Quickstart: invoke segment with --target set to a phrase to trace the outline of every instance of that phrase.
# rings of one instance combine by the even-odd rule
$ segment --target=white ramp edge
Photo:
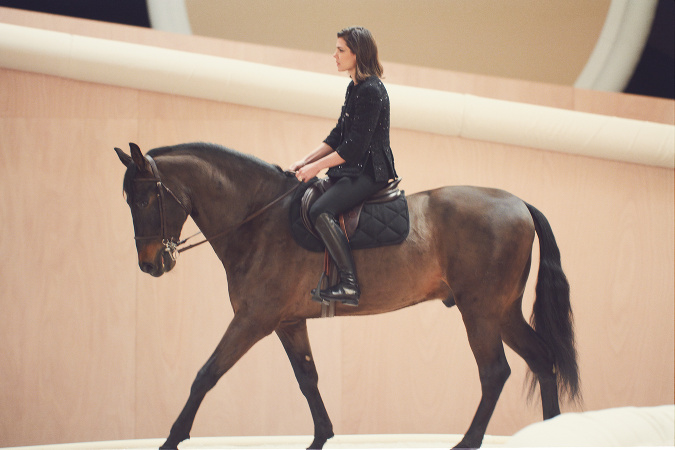
[[[401,448],[432,449],[447,449],[461,441],[462,435],[428,434],[364,434],[362,435],[338,435],[328,440],[324,447],[326,450],[335,449],[364,449],[379,448],[396,449]],[[313,436],[243,436],[239,437],[196,437],[179,444],[180,450],[244,449],[304,449],[311,444]],[[163,444],[164,439],[139,439],[135,440],[127,440],[65,444],[24,447],[16,447],[12,450],[145,450],[156,449]],[[483,443],[483,448],[491,448],[502,447],[508,437],[494,436],[485,436]]]

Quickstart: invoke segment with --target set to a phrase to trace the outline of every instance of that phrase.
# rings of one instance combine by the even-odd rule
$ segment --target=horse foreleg
[[[213,353],[206,363],[199,371],[191,387],[189,398],[180,414],[172,426],[169,436],[160,449],[176,449],[179,443],[189,438],[191,429],[197,412],[207,392],[213,388],[221,377],[257,342],[273,331],[273,327],[267,328],[258,321],[235,314],[223,337]]]
[[[463,317],[466,327],[470,345],[478,366],[482,394],[480,403],[469,428],[462,440],[455,448],[477,448],[481,446],[490,419],[495,409],[498,399],[511,371],[506,359],[499,331],[499,325],[490,320],[468,320],[463,312]]]
[[[283,325],[276,331],[289,358],[301,391],[306,398],[308,402],[314,424],[314,439],[309,448],[314,449],[321,449],[327,440],[334,436],[332,424],[329,417],[318,389],[318,375],[311,351],[305,319],[301,321]]]

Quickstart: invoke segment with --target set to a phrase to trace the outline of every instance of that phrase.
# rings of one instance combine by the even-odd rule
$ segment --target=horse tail
[[[570,287],[561,265],[561,255],[550,225],[544,214],[531,205],[525,203],[534,221],[535,229],[539,239],[540,259],[537,282],[535,290],[536,295],[530,320],[530,324],[536,332],[545,342],[552,353],[558,388],[561,395],[565,395],[571,400],[580,400],[579,376],[573,324],[573,316],[570,300]],[[532,377],[531,392],[533,392],[537,382],[536,377]]]

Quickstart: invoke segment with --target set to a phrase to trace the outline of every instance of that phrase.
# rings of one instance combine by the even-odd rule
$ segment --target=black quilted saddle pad
[[[407,200],[403,191],[399,197],[391,201],[383,203],[364,203],[358,226],[349,241],[352,249],[364,249],[399,244],[405,240],[409,232],[409,214]],[[291,232],[296,242],[305,249],[316,252],[323,252],[325,248],[320,239],[316,237],[304,226],[300,211],[302,195],[305,189],[298,189],[293,199],[290,211]]]

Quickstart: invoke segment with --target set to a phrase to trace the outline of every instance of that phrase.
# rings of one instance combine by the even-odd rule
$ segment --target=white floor
[[[501,436],[486,436],[482,446],[487,448],[558,447],[566,448],[579,447],[675,447],[675,404],[649,407],[623,407],[579,413],[566,413],[546,421],[531,424],[509,437]],[[325,449],[362,449],[385,448],[389,449],[420,448],[435,449],[452,447],[461,440],[461,435],[435,434],[394,434],[390,435],[338,435],[327,442]],[[237,437],[193,438],[181,444],[181,450],[202,449],[305,449],[312,441],[312,436],[249,436]],[[22,447],[16,449],[71,450],[156,449],[163,443],[164,439],[143,439],[137,440],[99,442]]]
[[[344,435],[336,436],[328,441],[324,447],[326,449],[364,449],[385,448],[390,449],[409,448],[426,449],[450,448],[458,442],[462,436],[458,435],[428,434],[409,434],[405,435]],[[245,437],[226,437],[194,438],[184,442],[180,446],[180,450],[230,449],[305,449],[312,441],[312,436],[249,436]],[[156,449],[165,441],[162,439],[140,439],[134,440],[80,443],[22,447],[18,447],[14,449],[29,450],[106,450],[130,449],[137,450]],[[507,437],[486,436],[482,447],[487,448],[501,447],[505,444]]]

